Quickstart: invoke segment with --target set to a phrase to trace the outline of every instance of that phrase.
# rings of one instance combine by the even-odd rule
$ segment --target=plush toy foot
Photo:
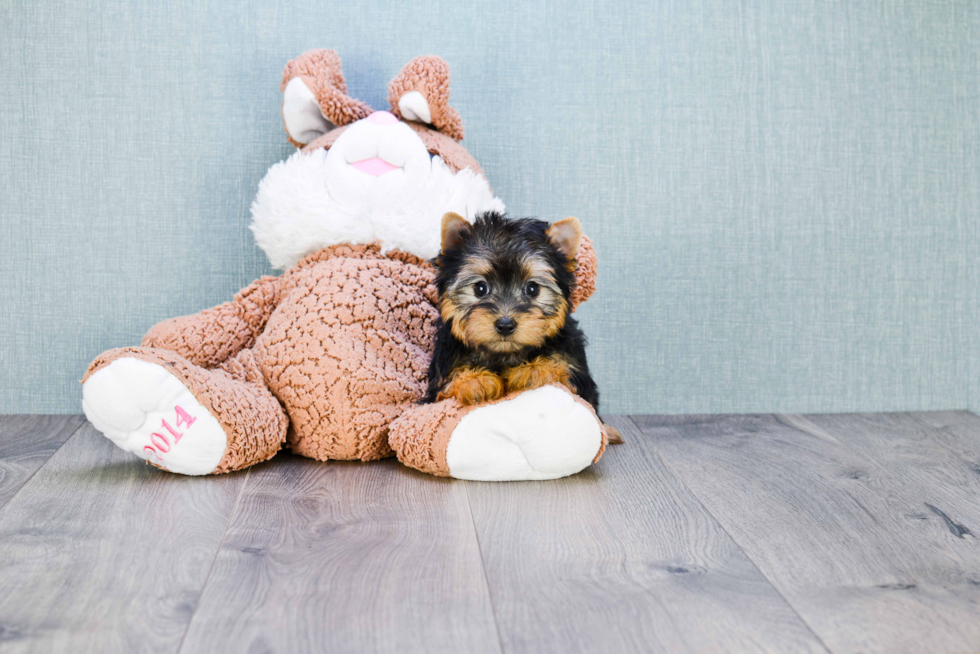
[[[560,386],[550,385],[508,396],[498,402],[472,407],[462,407],[455,399],[411,408],[390,426],[389,440],[402,462],[425,472],[462,479],[485,481],[542,480],[559,478],[579,472],[598,459],[607,444],[606,436],[595,413],[587,403]]]
[[[88,377],[83,387],[83,410],[92,424],[121,448],[167,470],[188,475],[201,475],[213,472],[225,453],[227,437],[220,424],[197,400],[190,390],[163,366],[134,358],[118,358]]]
[[[188,475],[199,475],[236,470],[270,458],[280,449],[286,435],[287,419],[278,402],[268,389],[258,381],[261,377],[250,351],[245,350],[218,369],[211,370],[195,366],[178,354],[156,348],[125,348],[104,353],[93,362],[83,381],[83,410],[92,424],[121,448],[165,470]]]

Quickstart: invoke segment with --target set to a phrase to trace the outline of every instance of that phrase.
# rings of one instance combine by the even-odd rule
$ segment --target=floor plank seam
[[[245,476],[234,506],[229,518],[226,528],[218,545],[214,556],[200,590],[194,612],[188,621],[183,634],[176,650],[176,654],[180,654],[187,636],[190,631],[193,621],[197,614],[201,599],[207,587],[218,557],[222,550],[225,541],[236,516],[246,489],[251,474],[252,468],[248,468],[245,472]]]
[[[503,654],[505,653],[505,649],[492,592],[489,581],[486,564],[483,553],[478,531],[476,525],[468,488],[469,481],[462,481],[467,501],[467,506],[469,513],[474,536],[478,549],[479,557],[488,599],[489,600],[496,630],[498,637],[498,649]]]
[[[86,424],[87,420],[83,420],[72,432],[65,440],[48,458],[38,469],[31,473],[21,486],[0,506],[1,513],[10,503],[16,497],[28,486],[33,478],[43,469],[44,469],[60,450],[66,446]]]
[[[729,531],[722,522],[706,505],[671,464],[667,458],[654,443],[653,448],[657,455],[670,472],[675,476],[694,499],[716,523],[719,527],[738,548],[746,558],[772,588],[783,600],[790,609],[806,627],[828,654],[834,654],[833,651],[814,629],[812,625],[802,616],[798,610],[789,600],[782,591],[770,577],[766,575],[756,562],[739,542]],[[633,415],[625,416],[640,433],[644,433],[634,419]]]

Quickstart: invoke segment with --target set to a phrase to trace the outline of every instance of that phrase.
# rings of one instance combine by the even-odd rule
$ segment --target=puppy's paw
[[[437,396],[437,401],[455,397],[462,405],[472,405],[479,404],[497,399],[503,396],[505,392],[504,381],[497,375],[485,369],[475,368],[462,368],[453,373],[448,384]]]
[[[563,385],[574,393],[576,390],[570,382],[571,374],[567,362],[557,356],[541,356],[527,363],[508,370],[505,374],[506,388],[508,392],[534,389],[554,383]]]

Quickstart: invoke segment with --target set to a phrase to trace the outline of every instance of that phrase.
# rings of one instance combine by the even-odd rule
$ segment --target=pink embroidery
[[[150,439],[151,441],[156,448],[164,453],[169,452],[171,448],[170,444],[166,437],[161,434],[157,433],[152,433]]]
[[[162,426],[174,436],[174,444],[178,443],[183,434],[184,433],[177,432],[170,426],[164,418],[162,421]]]
[[[196,417],[193,417],[178,405],[176,405],[175,410],[177,416],[176,423],[178,428],[182,426],[182,423],[188,427],[189,427],[196,421]]]
[[[171,443],[163,433],[152,433],[150,438],[152,445],[146,445],[143,449],[144,452],[148,451],[154,455],[159,462],[163,461],[161,453],[168,453],[171,449]],[[181,406],[175,406],[176,422],[178,428],[184,425],[189,427],[195,422],[197,418],[189,414]],[[178,443],[184,434],[175,430],[165,419],[161,419],[161,426],[174,437],[174,446]]]

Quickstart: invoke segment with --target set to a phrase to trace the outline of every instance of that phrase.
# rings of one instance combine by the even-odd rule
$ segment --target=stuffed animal
[[[294,453],[320,460],[376,460],[396,454],[403,464],[436,475],[476,480],[550,479],[577,473],[599,458],[608,440],[592,407],[563,387],[551,385],[506,396],[490,404],[463,407],[453,399],[423,406],[437,314],[432,258],[439,252],[441,217],[451,210],[471,220],[479,212],[505,209],[492,192],[479,164],[461,145],[463,122],[449,103],[449,69],[440,58],[429,56],[412,60],[388,86],[390,111],[376,111],[348,95],[338,55],[331,50],[311,50],[286,65],[281,86],[283,121],[289,140],[301,150],[267,171],[252,207],[255,240],[283,275],[262,277],[220,306],[158,323],[144,336],[141,346],[110,350],[96,357],[83,378],[83,409],[94,426],[122,448],[163,469],[187,475],[217,474],[240,469],[271,458],[286,444]],[[594,289],[596,258],[587,238],[578,252],[577,284],[572,304],[584,301]]]

